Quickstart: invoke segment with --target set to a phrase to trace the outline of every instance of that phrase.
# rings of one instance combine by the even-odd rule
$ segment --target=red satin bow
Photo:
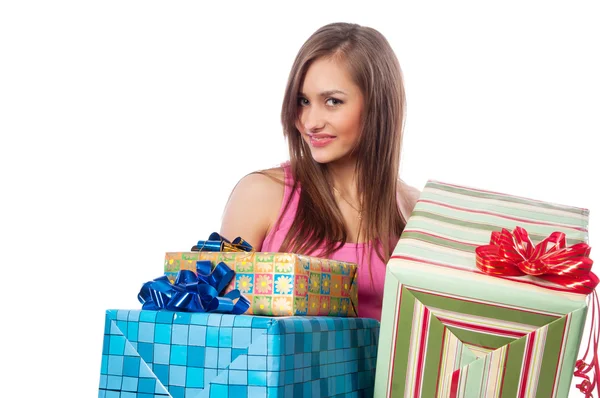
[[[489,245],[480,246],[476,248],[477,268],[490,275],[511,276],[532,275],[560,285],[574,292],[588,294],[592,292],[599,282],[598,277],[591,272],[593,261],[588,257],[592,248],[585,243],[579,243],[566,248],[566,235],[561,232],[554,232],[548,237],[536,245],[532,243],[526,230],[517,226],[512,233],[508,230],[503,228],[501,232],[493,231],[491,237]]]
[[[584,379],[576,387],[588,398],[593,398],[594,388],[600,396],[600,384],[597,378],[600,373],[600,362],[598,356],[598,351],[600,336],[600,329],[597,318],[600,306],[597,294],[594,290],[600,280],[591,270],[593,262],[589,257],[591,249],[586,243],[579,243],[566,248],[566,235],[561,232],[555,232],[535,246],[531,241],[526,230],[517,226],[512,233],[504,228],[501,232],[493,231],[491,237],[489,245],[480,246],[476,248],[476,259],[478,269],[488,274],[499,276],[510,276],[533,275],[560,285],[576,293],[591,294],[591,305],[592,321],[588,342],[588,346],[583,358],[577,361],[574,376]],[[586,362],[589,353],[592,358]],[[592,372],[592,380],[588,374]]]

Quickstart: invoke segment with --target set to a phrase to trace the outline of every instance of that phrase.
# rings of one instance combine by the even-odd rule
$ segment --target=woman
[[[300,49],[289,76],[282,107],[282,122],[290,153],[290,161],[277,168],[254,173],[242,178],[233,191],[226,207],[221,230],[222,235],[229,238],[241,236],[260,251],[298,253],[358,263],[359,316],[380,319],[385,267],[417,199],[419,191],[403,183],[398,177],[405,106],[404,87],[399,63],[387,40],[377,30],[353,24],[336,23],[324,26],[315,32]]]

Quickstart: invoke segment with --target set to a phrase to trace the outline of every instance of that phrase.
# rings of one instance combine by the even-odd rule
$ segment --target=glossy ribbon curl
[[[598,397],[600,397],[600,380],[597,379],[600,375],[600,361],[599,357],[600,335],[600,325],[598,324],[600,320],[600,302],[596,291],[591,296],[590,311],[592,315],[591,324],[588,340],[588,345],[583,358],[576,361],[576,366],[574,376],[582,379],[580,383],[575,386],[584,394],[586,398],[593,398],[593,393],[595,388]],[[592,380],[588,374],[591,373]]]
[[[192,247],[190,251],[199,251],[222,252],[250,252],[254,251],[251,245],[240,237],[235,238],[232,242],[223,237],[219,233],[213,232],[206,241],[198,241],[197,245]]]
[[[159,310],[164,309],[173,311],[188,312],[227,313],[236,315],[245,313],[251,304],[237,289],[233,290],[222,296],[220,294],[234,277],[234,273],[225,263],[221,262],[213,269],[210,261],[197,261],[197,274],[189,270],[180,270],[173,285],[165,275],[144,284],[138,295],[139,301],[143,304],[142,309],[147,310]]]
[[[593,262],[589,257],[591,247],[584,243],[580,243],[567,247],[565,234],[561,232],[554,232],[548,237],[536,245],[532,243],[525,229],[517,226],[512,233],[506,229],[492,232],[490,244],[477,247],[476,254],[477,268],[487,274],[501,276],[513,276],[532,275],[559,285],[570,291],[589,295],[599,283],[599,279],[591,270]]]

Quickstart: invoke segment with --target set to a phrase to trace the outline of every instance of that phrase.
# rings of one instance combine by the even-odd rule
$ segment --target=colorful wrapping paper
[[[557,230],[566,233],[568,245],[587,241],[588,210],[432,181],[428,181],[387,266],[375,391],[377,397],[567,397],[587,312],[586,295],[563,291],[557,286],[530,276],[500,278],[484,274],[476,268],[475,247],[489,243],[491,232],[522,226],[535,244]]]
[[[196,270],[196,261],[203,260],[211,261],[213,266],[222,261],[235,271],[235,278],[227,289],[237,289],[252,303],[247,314],[277,316],[307,315],[344,316],[357,317],[357,293],[356,264],[287,253],[243,252],[175,252],[166,254],[164,272],[172,282],[180,269]]]
[[[275,318],[241,315],[134,310],[108,310],[106,316],[99,394],[100,398],[121,397],[226,398],[257,397],[367,397],[373,394],[379,323],[373,319],[318,317],[297,317]]]

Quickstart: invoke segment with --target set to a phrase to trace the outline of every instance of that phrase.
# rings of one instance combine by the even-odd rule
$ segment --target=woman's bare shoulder
[[[242,236],[256,247],[260,247],[267,233],[277,220],[284,194],[284,172],[281,167],[251,173],[241,178],[234,188],[226,205],[221,228],[222,235],[231,239],[237,236]]]
[[[399,194],[418,198],[421,192],[419,189],[413,186],[408,184],[400,178],[398,186]]]
[[[280,185],[284,184],[285,179],[285,175],[283,167],[277,167],[275,168],[274,168],[258,171],[249,175],[262,175],[279,184]]]
[[[420,190],[408,184],[400,179],[397,190],[400,204],[400,209],[404,218],[407,219],[409,218],[412,212],[421,193]]]
[[[246,195],[251,195],[254,197],[267,199],[272,196],[279,194],[283,195],[283,191],[285,178],[283,168],[279,167],[270,169],[257,171],[244,176],[238,183],[234,189],[234,193],[237,191]]]

